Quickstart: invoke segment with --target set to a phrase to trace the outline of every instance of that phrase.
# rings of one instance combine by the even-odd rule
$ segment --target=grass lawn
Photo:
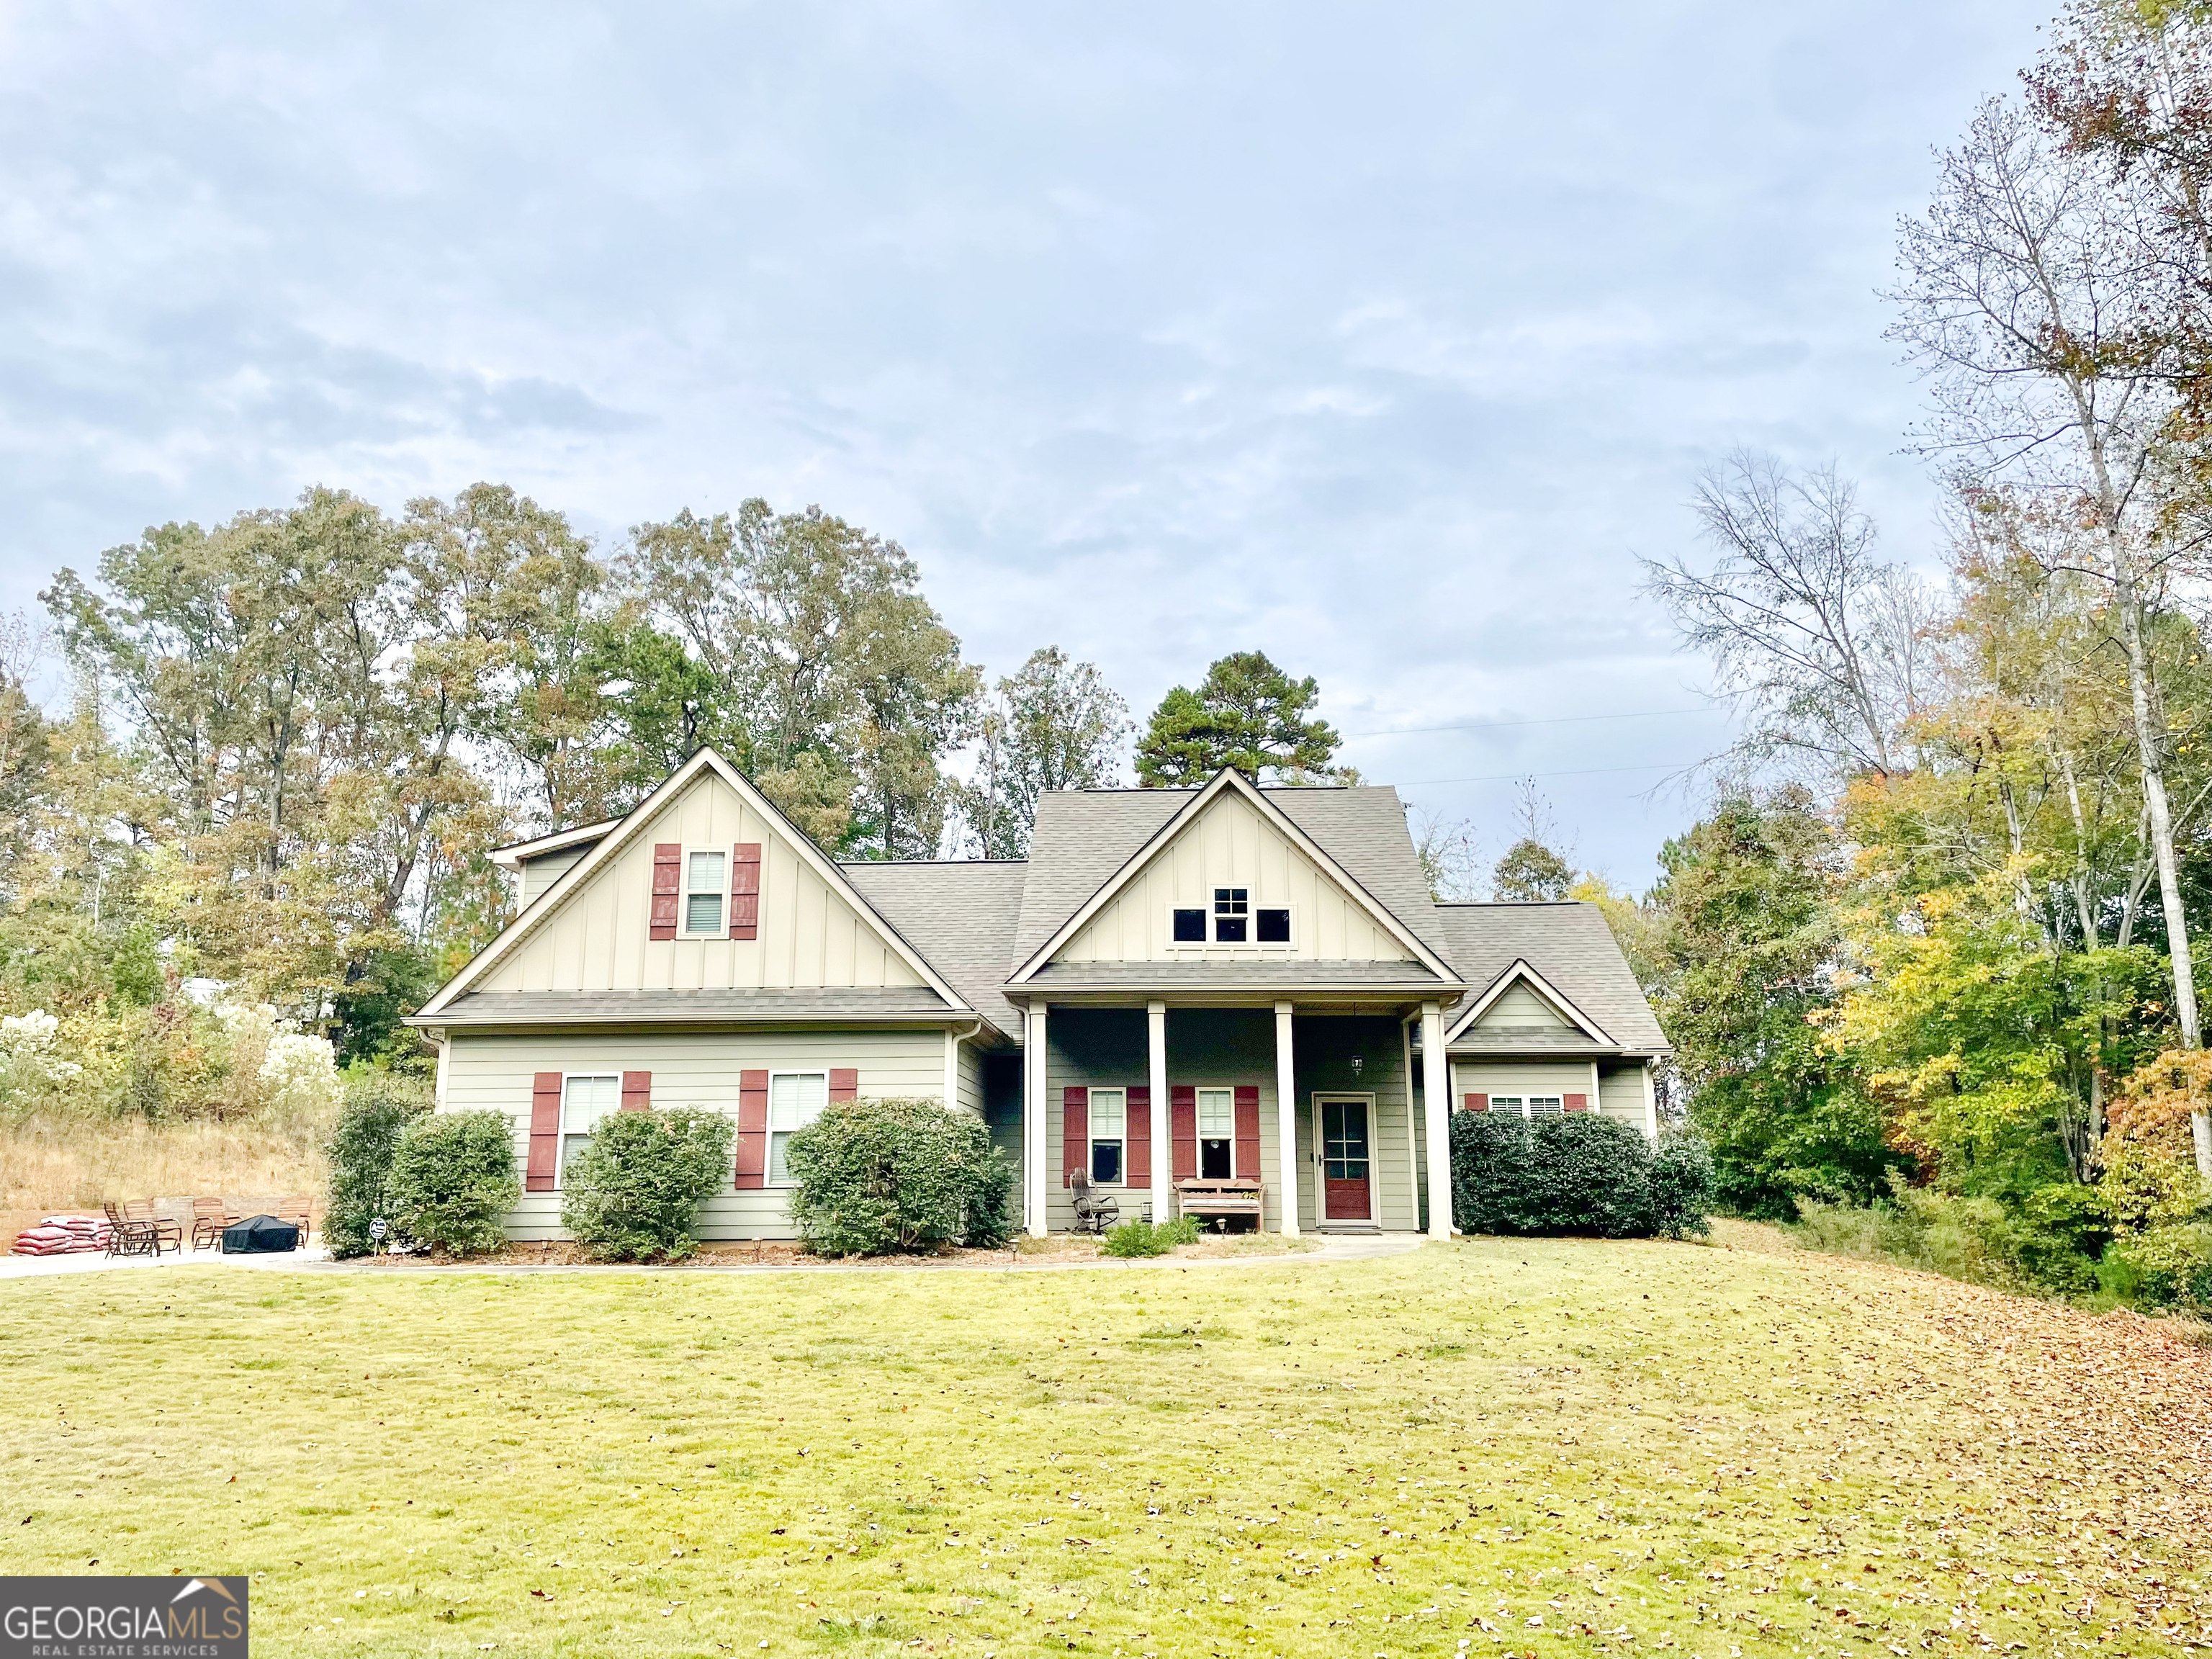
[[[2212,1543],[2212,1355],[2130,1316],[2094,1318],[1869,1264],[1764,1250],[1745,1229],[1727,1247],[1470,1241],[1369,1263],[846,1275],[264,1273],[182,1269],[1,1283],[0,1572],[251,1572],[257,1655],[817,1653],[1382,1655],[1950,1651],[2175,1653],[2212,1638],[2200,1550]]]

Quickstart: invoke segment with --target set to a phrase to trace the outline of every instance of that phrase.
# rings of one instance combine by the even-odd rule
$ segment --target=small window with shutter
[[[826,1072],[770,1073],[769,1093],[769,1156],[767,1178],[769,1186],[793,1184],[787,1161],[788,1144],[793,1134],[815,1121],[829,1100],[829,1075]]]
[[[588,1145],[598,1121],[618,1110],[621,1102],[621,1079],[619,1074],[569,1076],[564,1081],[562,1122],[561,1168],[564,1175],[571,1161]]]
[[[1533,1096],[1527,1098],[1528,1115],[1531,1117],[1561,1115],[1563,1112],[1563,1098],[1559,1096]]]
[[[1198,1177],[1208,1180],[1227,1180],[1233,1177],[1235,1121],[1234,1091],[1228,1088],[1200,1088],[1196,1091],[1196,1120],[1199,1159]]]
[[[1119,1185],[1124,1178],[1127,1117],[1127,1092],[1123,1089],[1092,1088],[1088,1095],[1088,1126],[1091,1147],[1090,1169],[1091,1180],[1097,1184]]]
[[[693,850],[687,854],[684,898],[684,933],[689,936],[720,936],[723,932],[723,908],[726,889],[726,853],[720,850]]]

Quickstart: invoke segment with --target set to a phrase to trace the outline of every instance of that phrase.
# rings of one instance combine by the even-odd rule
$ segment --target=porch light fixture
[[[1356,1081],[1359,1076],[1364,1066],[1364,1054],[1356,1053],[1350,1057],[1350,1068]]]

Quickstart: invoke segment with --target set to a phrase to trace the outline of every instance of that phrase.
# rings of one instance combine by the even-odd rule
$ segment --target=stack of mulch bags
[[[109,1240],[110,1224],[104,1217],[80,1214],[58,1214],[44,1217],[38,1224],[20,1232],[14,1243],[11,1254],[36,1256],[106,1251]]]

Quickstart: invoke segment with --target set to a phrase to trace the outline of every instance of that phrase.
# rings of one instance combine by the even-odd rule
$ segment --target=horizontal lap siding
[[[962,1042],[959,1047],[957,1086],[957,1102],[961,1109],[978,1116],[983,1115],[985,1104],[981,1053],[972,1042]]]
[[[1315,1186],[1318,1170],[1311,1158],[1317,1126],[1312,1099],[1316,1091],[1373,1096],[1370,1146],[1374,1219],[1386,1231],[1413,1231],[1419,1219],[1410,1210],[1413,1181],[1408,1170],[1415,1144],[1410,1138],[1400,1022],[1389,1017],[1297,1017],[1293,1035],[1301,1145],[1299,1217],[1302,1228],[1310,1230],[1322,1224]],[[1364,1059],[1356,1078],[1349,1062],[1355,1051]]]
[[[1552,1062],[1506,1060],[1497,1060],[1456,1059],[1453,1063],[1455,1078],[1450,1104],[1456,1110],[1468,1092],[1509,1096],[1589,1094],[1591,1088],[1591,1066],[1588,1061]]]
[[[945,1042],[940,1030],[839,1033],[821,1031],[520,1036],[450,1036],[441,1110],[492,1109],[507,1115],[514,1128],[518,1170],[526,1157],[532,1080],[537,1072],[650,1071],[654,1106],[693,1106],[737,1115],[739,1073],[744,1069],[857,1069],[861,1095],[942,1095]],[[738,1193],[728,1183],[702,1210],[698,1235],[709,1239],[790,1236],[786,1194],[777,1188]],[[560,1194],[526,1193],[506,1224],[510,1237],[532,1240],[561,1237]]]
[[[1607,1068],[1601,1064],[1599,1109],[1603,1115],[1626,1121],[1641,1131],[1647,1127],[1644,1066],[1639,1062]]]
[[[1148,1087],[1149,1045],[1144,1010],[1052,1010],[1048,1019],[1046,1133],[1048,1227],[1066,1231],[1073,1224],[1073,1196],[1061,1182],[1064,1091],[1068,1087]],[[1261,1177],[1268,1188],[1263,1226],[1269,1231],[1279,1228],[1280,1185],[1278,1176],[1273,1014],[1267,1011],[1170,1010],[1167,1016],[1170,1084],[1201,1087],[1255,1086],[1259,1090]],[[1150,1212],[1149,1186],[1105,1189],[1119,1198],[1125,1219]],[[1165,1157],[1167,1149],[1155,1146],[1154,1158]]]

